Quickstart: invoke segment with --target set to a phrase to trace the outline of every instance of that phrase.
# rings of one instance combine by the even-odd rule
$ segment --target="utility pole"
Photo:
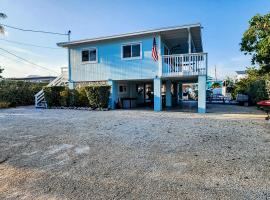
[[[68,84],[70,89],[73,89],[73,84],[71,78],[71,59],[70,52],[70,48],[68,48]],[[69,29],[67,36],[68,34],[68,42],[70,42],[71,31]]]

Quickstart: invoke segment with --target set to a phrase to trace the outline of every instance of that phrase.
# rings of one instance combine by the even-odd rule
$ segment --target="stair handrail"
[[[65,84],[67,82],[67,78],[68,68],[66,67],[62,67],[61,70],[61,75],[57,77],[46,86],[45,87],[57,86],[62,84],[63,83]],[[43,88],[42,90],[41,90],[37,93],[34,95],[35,99],[35,106],[38,107],[38,104],[45,99],[44,92]]]

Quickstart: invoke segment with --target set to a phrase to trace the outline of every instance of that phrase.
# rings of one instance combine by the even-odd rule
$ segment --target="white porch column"
[[[154,111],[161,111],[162,109],[162,103],[161,88],[161,79],[158,77],[154,79]]]
[[[112,80],[108,80],[108,83],[111,87],[111,92],[110,97],[109,106],[111,109],[115,109],[115,103],[119,100],[117,99],[118,97],[118,86],[117,82]]]
[[[166,107],[171,107],[172,105],[172,99],[171,86],[171,82],[172,81],[168,80],[166,82]]]
[[[206,111],[206,76],[204,75],[199,75],[198,78],[198,113],[205,113]]]

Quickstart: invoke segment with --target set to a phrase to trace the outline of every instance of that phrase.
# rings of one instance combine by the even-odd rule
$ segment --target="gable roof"
[[[155,29],[142,31],[135,32],[123,34],[109,36],[93,38],[90,39],[78,40],[67,42],[63,42],[57,43],[58,46],[67,48],[69,47],[81,45],[85,44],[89,44],[97,42],[112,40],[126,38],[137,36],[142,36],[152,34],[162,34],[168,32],[176,31],[178,30],[190,28],[194,28],[198,29],[199,33],[199,36],[201,36],[201,28],[202,28],[200,23],[195,23],[197,24],[192,24],[179,26],[169,27]],[[200,42],[201,44],[201,39]]]

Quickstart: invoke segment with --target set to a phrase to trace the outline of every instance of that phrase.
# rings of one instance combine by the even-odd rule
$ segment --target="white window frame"
[[[121,46],[121,59],[124,60],[133,60],[142,59],[142,42],[131,42],[127,43],[123,43]],[[123,55],[124,55],[123,52],[123,47],[125,46],[132,45],[130,46],[134,45],[138,45],[139,44],[140,46],[140,56],[134,57],[124,58]],[[131,48],[131,56],[132,54],[132,46]]]
[[[118,87],[118,93],[121,94],[127,94],[128,90],[128,85],[126,84],[119,84]],[[120,90],[120,86],[127,88],[126,89],[126,91],[121,92]]]
[[[98,49],[95,47],[89,47],[91,48],[86,48],[81,50],[80,59],[81,59],[81,63],[84,64],[98,63]],[[82,61],[82,52],[85,51],[89,51],[89,61]],[[94,61],[90,61],[90,51],[92,50],[96,50],[96,60]]]

